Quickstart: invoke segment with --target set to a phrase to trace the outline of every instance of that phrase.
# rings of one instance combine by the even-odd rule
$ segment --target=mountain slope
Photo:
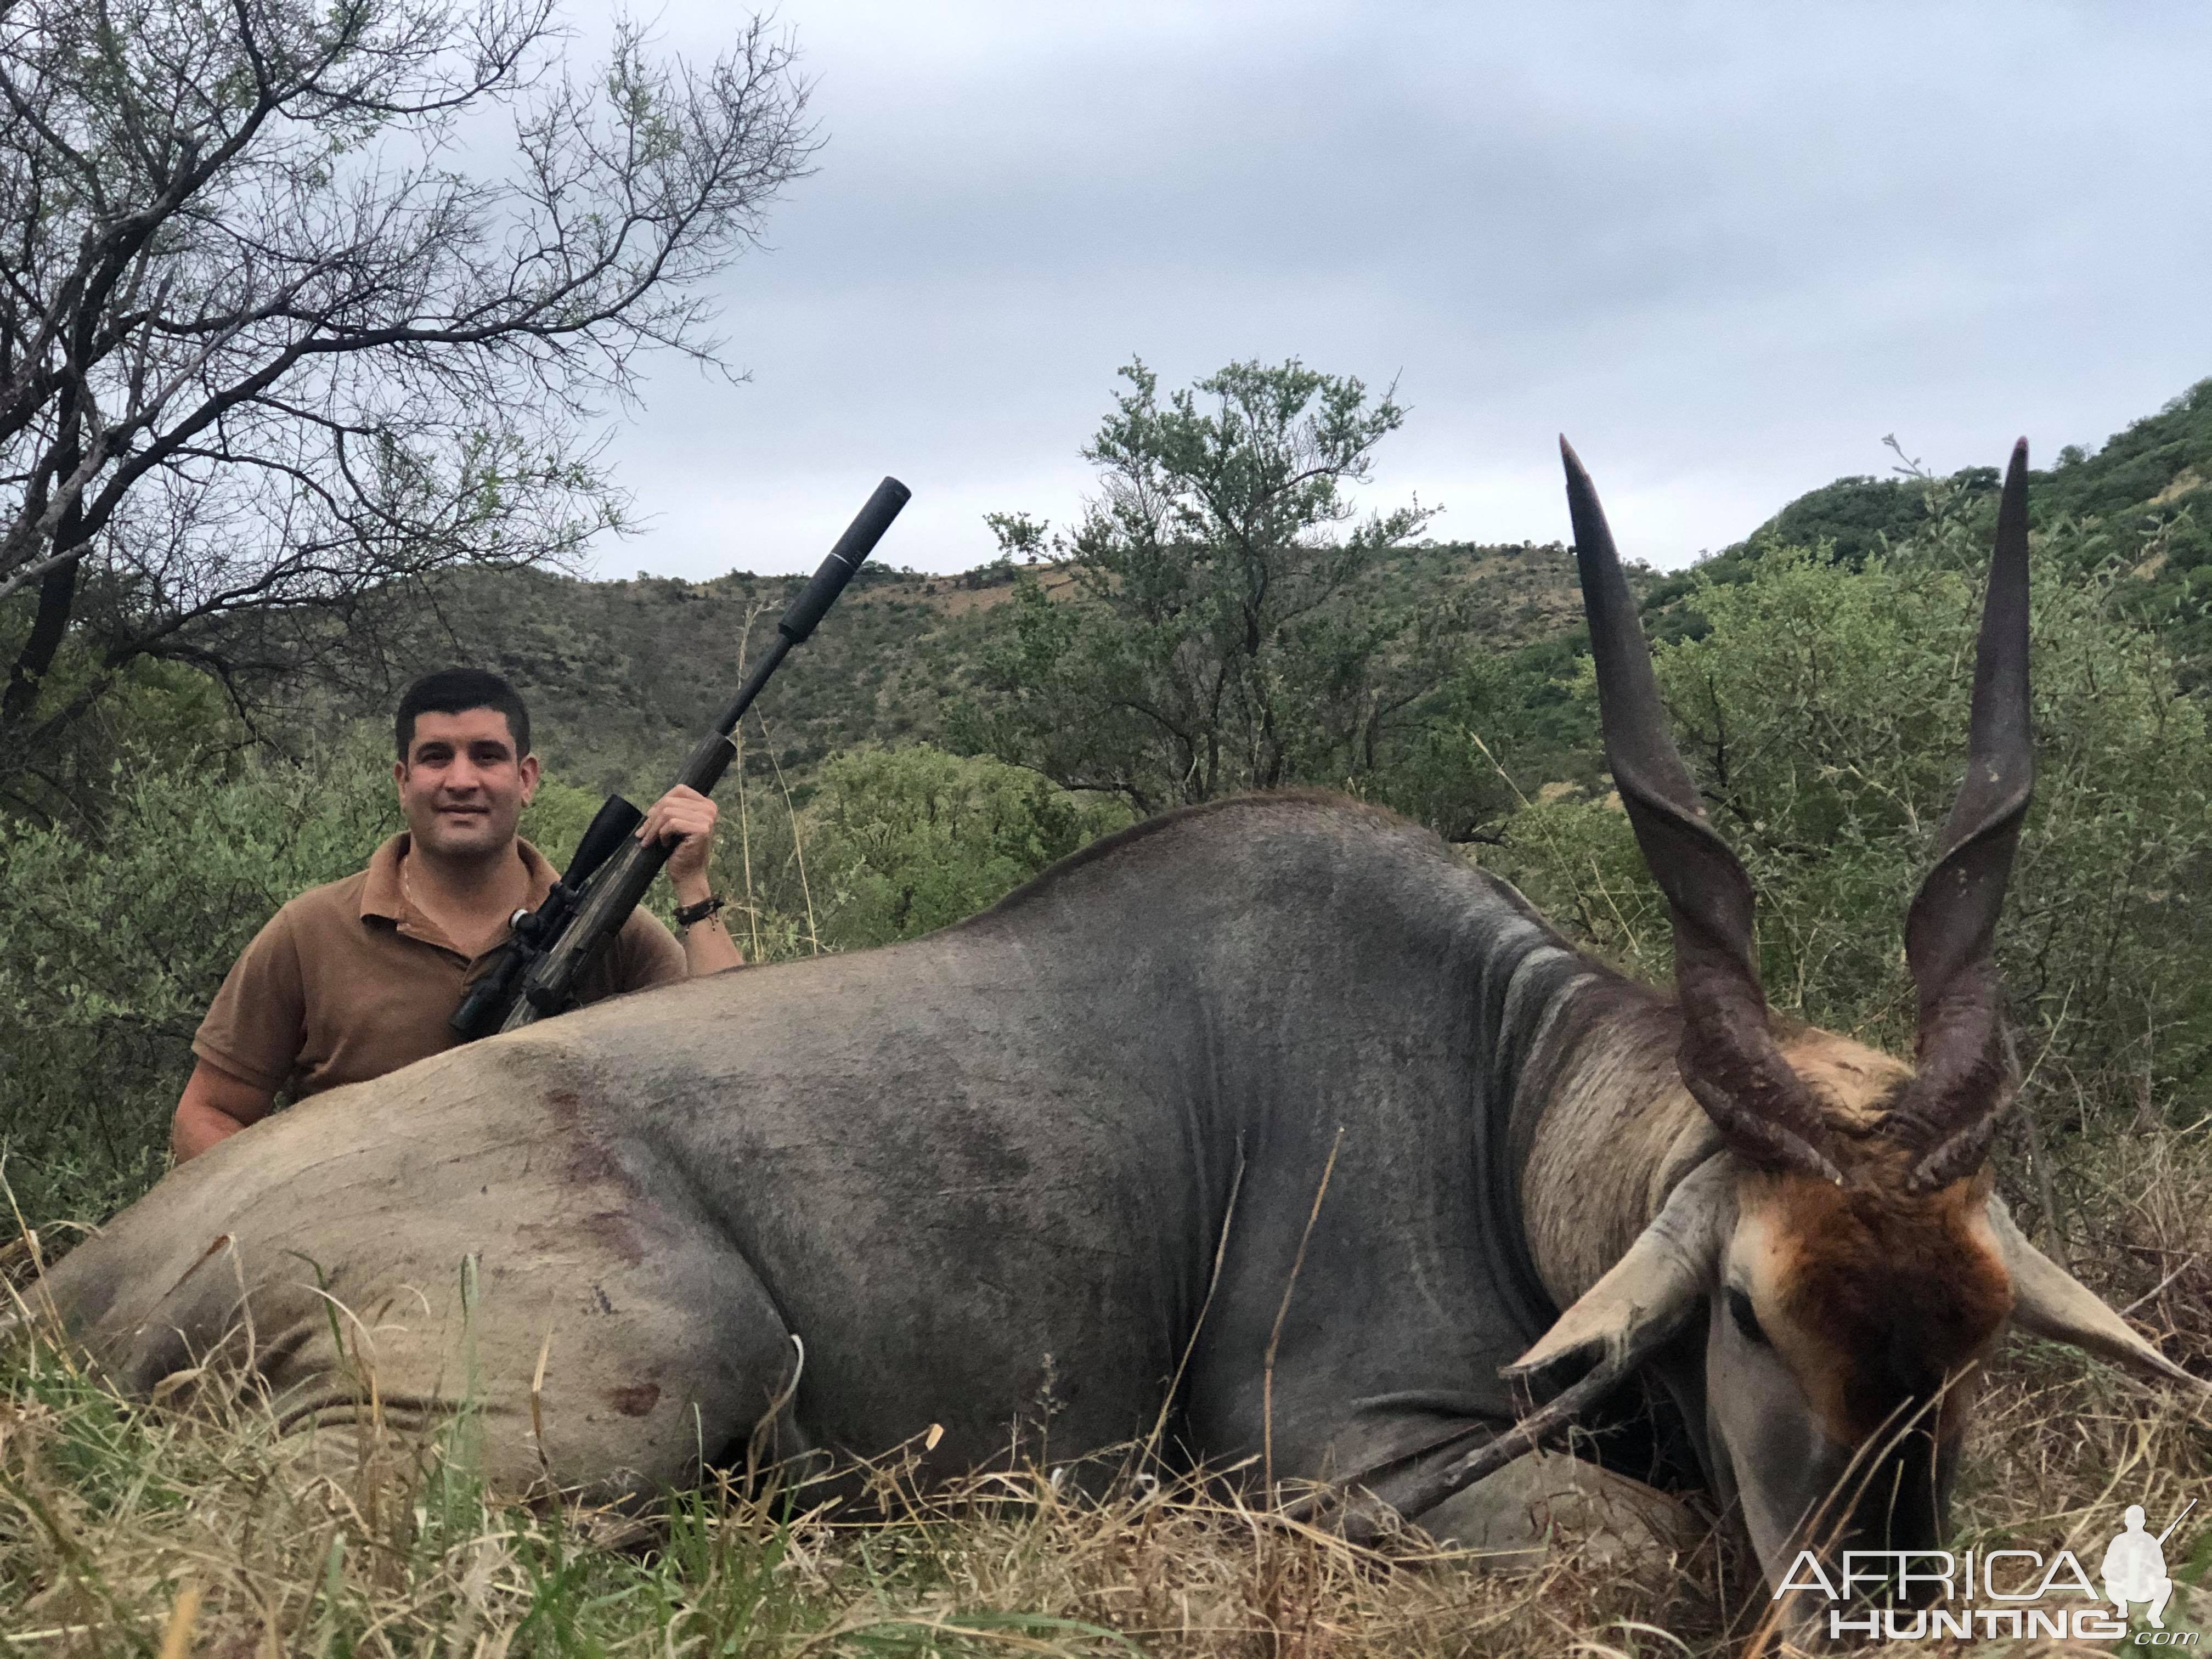
[[[2203,492],[2212,476],[2212,380],[2208,379],[2108,439],[2093,453],[2074,444],[2057,450],[2053,466],[2031,473],[2032,513],[2039,526],[2062,518],[2095,520],[2102,534],[2090,542],[2098,558],[2114,564],[2115,600],[2160,629],[2182,662],[2184,683],[2193,689],[2212,683],[2212,495]],[[1901,474],[1893,477],[1846,477],[1798,496],[1735,546],[1656,585],[1647,604],[1671,614],[1659,625],[1663,633],[1696,626],[1678,604],[1699,579],[1741,580],[1767,546],[1826,547],[1837,561],[1854,565],[1915,532],[1927,520],[1926,486],[1921,479]],[[1965,468],[1948,482],[1993,504],[2000,477],[1997,467]]]
[[[601,582],[529,572],[469,574],[453,581],[400,665],[409,672],[455,660],[492,665],[515,681],[537,711],[542,751],[556,774],[595,788],[647,789],[668,774],[738,684],[748,628],[757,650],[803,579],[738,572],[700,583],[652,577]],[[779,768],[799,786],[825,754],[859,744],[938,739],[994,607],[1012,595],[1014,569],[1003,562],[951,577],[869,565],[810,643],[790,658],[760,703],[770,742],[749,727],[747,767],[766,779]],[[2183,659],[2188,684],[2212,684],[2212,380],[2088,451],[2069,447],[2033,480],[2037,520],[2063,515],[2100,520],[2095,555],[2119,565],[2115,587],[2121,602],[2157,623]],[[1449,544],[1402,549],[1383,575],[1398,596],[1474,595],[1482,638],[1517,658],[1512,671],[1540,727],[1579,652],[1580,617],[1570,556],[1559,546]],[[1744,541],[1690,571],[1648,580],[1644,605],[1658,637],[1699,631],[1702,621],[1682,602],[1699,580],[1747,577],[1766,545],[1827,545],[1836,558],[1853,564],[1911,534],[1926,519],[1925,486],[1914,477],[1844,477],[1791,501]],[[1953,480],[1972,495],[1995,495],[1996,469],[1972,468]],[[1547,735],[1564,753],[1588,736],[1562,709],[1560,729]],[[1032,572],[1054,593],[1070,591],[1069,574],[1049,565]]]
[[[594,789],[647,789],[669,774],[736,690],[744,654],[762,647],[804,578],[735,573],[701,583],[658,577],[593,582],[542,572],[473,573],[452,580],[401,659],[407,673],[458,661],[494,668],[513,680],[532,707],[538,749],[556,774]],[[1003,563],[949,577],[868,565],[812,638],[788,658],[759,703],[770,743],[748,721],[748,770],[770,779],[778,767],[796,782],[828,753],[860,744],[938,739],[992,609],[1012,597],[1014,569]],[[1580,624],[1571,558],[1560,546],[1439,544],[1401,550],[1384,574],[1385,585],[1405,598],[1472,592],[1480,634],[1504,652],[1570,635]],[[1032,572],[1052,595],[1070,592],[1069,574],[1049,565]]]

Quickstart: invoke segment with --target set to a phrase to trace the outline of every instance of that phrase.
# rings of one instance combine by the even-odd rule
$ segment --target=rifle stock
[[[632,832],[643,815],[617,796],[602,806],[563,879],[538,911],[517,918],[514,933],[498,962],[481,976],[450,1022],[464,1039],[518,1028],[568,1008],[579,977],[618,933],[671,854],[669,845],[638,842]],[[896,478],[885,477],[778,623],[776,635],[711,731],[696,744],[674,782],[710,794],[736,752],[732,736],[746,711],[791,649],[808,638],[908,500],[911,492]]]

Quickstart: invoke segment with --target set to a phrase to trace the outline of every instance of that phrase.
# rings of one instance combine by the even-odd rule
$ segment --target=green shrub
[[[806,815],[808,857],[825,938],[845,949],[915,937],[974,913],[1097,836],[1130,822],[1128,809],[1104,798],[1072,795],[1035,772],[985,757],[958,757],[924,744],[894,750],[866,748],[834,757],[823,766]]]
[[[348,874],[398,823],[384,750],[364,735],[310,763],[118,761],[96,830],[0,822],[0,1139],[8,1149],[7,1176],[27,1215],[100,1215],[143,1187],[163,1168],[168,1118],[192,1063],[188,1047],[203,1012],[239,951],[281,903],[305,888]]]
[[[1910,1054],[1914,1000],[1902,953],[1902,922],[1963,771],[1974,638],[1986,562],[1986,531],[1954,500],[1937,500],[1929,530],[1893,555],[1853,569],[1802,553],[1770,553],[1747,581],[1699,587],[1690,600],[1711,624],[1705,636],[1657,648],[1657,675],[1714,822],[1741,855],[1759,893],[1761,967],[1771,1000],[1818,1023]],[[2203,1072],[2212,1045],[2212,978],[2203,971],[2198,889],[2212,861],[2212,766],[2202,704],[2181,694],[2167,649],[2112,601],[2112,578],[2084,556],[2079,528],[2063,521],[2035,540],[2033,635],[2039,782],[1998,942],[2005,981],[2040,1109],[2055,1124],[2124,1112],[2193,1121],[2212,1106]],[[1557,916],[1638,973],[1663,978],[1669,958],[1665,915],[1616,803],[1581,793],[1530,804],[1510,822],[1510,845],[1490,858]]]

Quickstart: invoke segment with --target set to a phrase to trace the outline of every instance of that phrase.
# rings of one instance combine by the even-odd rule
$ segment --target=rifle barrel
[[[2156,1540],[2161,1547],[2190,1511],[2196,1505],[2197,1499],[2191,1498],[2165,1530],[2159,1534]]]
[[[884,478],[779,622],[776,634],[730,705],[689,757],[676,781],[705,794],[713,792],[735,752],[732,735],[747,710],[791,649],[808,638],[909,499],[909,489],[893,477]],[[628,838],[593,877],[577,911],[527,972],[521,991],[500,1029],[509,1031],[564,1008],[580,972],[611,940],[646,893],[672,849],[663,842],[644,843]]]

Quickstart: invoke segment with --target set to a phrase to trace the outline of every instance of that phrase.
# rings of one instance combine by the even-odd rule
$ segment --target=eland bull
[[[48,1275],[51,1305],[123,1388],[146,1395],[226,1355],[258,1376],[287,1428],[431,1427],[472,1403],[488,1479],[621,1499],[685,1483],[763,1434],[779,1453],[876,1454],[940,1425],[926,1467],[945,1474],[1004,1457],[1014,1425],[1045,1424],[1055,1459],[1164,1433],[1192,1462],[1320,1486],[1344,1524],[1370,1534],[1394,1513],[1428,1521],[1575,1413],[1603,1410],[1639,1374],[1723,1506],[1736,1508],[1771,1583],[1801,1548],[1935,1546],[1979,1365],[2010,1324],[2169,1379],[2187,1376],[2022,1237],[1992,1191],[1986,1152],[2013,1086],[1991,944],[2030,789],[2025,446],[2006,480],[1975,672],[1968,773],[1905,931],[1920,1013],[1914,1065],[1771,1013],[1755,969],[1751,884],[1707,818],[1668,732],[1629,590],[1589,481],[1568,451],[1569,494],[1612,775],[1672,919],[1677,988],[1669,998],[1576,952],[1510,890],[1412,824],[1340,798],[1259,796],[1182,810],[1106,838],[971,920],[915,942],[663,988],[450,1052],[268,1119],[177,1170]]]

